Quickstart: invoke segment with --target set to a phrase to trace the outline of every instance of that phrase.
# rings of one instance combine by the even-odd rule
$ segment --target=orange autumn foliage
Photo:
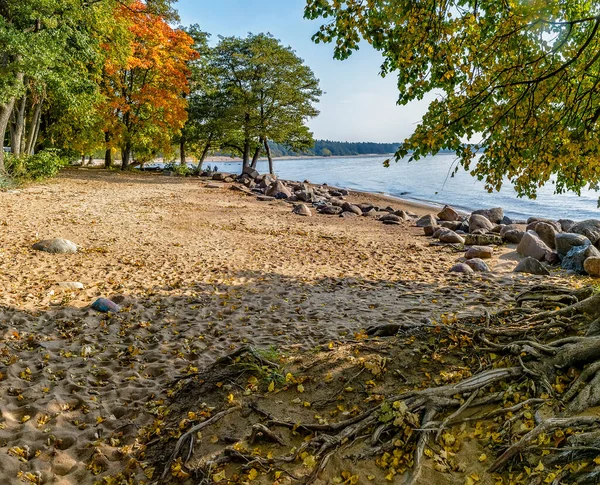
[[[185,94],[189,92],[189,69],[187,63],[199,55],[192,49],[193,39],[182,30],[171,28],[162,17],[147,12],[144,4],[138,0],[129,6],[119,6],[115,16],[116,22],[123,22],[127,26],[128,36],[125,56],[117,54],[119,46],[106,46],[107,50],[114,50],[116,55],[108,55],[104,68],[105,77],[103,88],[106,100],[104,110],[107,115],[105,130],[110,134],[116,146],[134,148],[167,149],[170,145],[172,136],[182,128],[187,118]]]

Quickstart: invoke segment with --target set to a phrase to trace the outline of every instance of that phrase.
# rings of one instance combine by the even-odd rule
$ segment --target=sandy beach
[[[447,315],[464,315],[511,304],[517,292],[541,281],[541,277],[511,273],[516,264],[512,247],[500,247],[488,264],[493,272],[468,276],[447,273],[462,253],[449,246],[434,246],[414,224],[384,225],[368,217],[344,218],[322,215],[304,218],[291,213],[291,205],[283,201],[262,202],[223,183],[220,188],[208,188],[202,179],[78,169],[65,171],[55,180],[0,194],[0,262],[1,373],[0,378],[0,483],[94,484],[128,470],[133,483],[156,483],[132,462],[139,431],[156,419],[147,403],[168,399],[167,391],[177,376],[201,368],[244,345],[265,349],[306,351],[355,337],[372,325],[439,321]],[[64,238],[75,242],[81,250],[73,255],[55,255],[31,250],[32,243],[46,238]],[[353,193],[347,198],[355,202],[370,202],[425,214],[431,209],[373,195]],[[124,309],[119,314],[102,314],[88,308],[99,297],[110,298]],[[542,281],[581,285],[582,278],[551,275]],[[64,282],[81,282],[84,290],[64,288]]]

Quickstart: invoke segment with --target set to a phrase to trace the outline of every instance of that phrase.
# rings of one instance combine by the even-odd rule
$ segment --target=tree
[[[401,145],[396,155],[397,160],[409,154],[411,160],[446,149],[456,152],[463,167],[485,182],[489,190],[499,190],[506,176],[521,195],[534,197],[537,188],[549,180],[556,183],[556,192],[568,190],[578,192],[588,183],[595,185],[600,181],[600,146],[598,139],[600,112],[600,16],[597,3],[580,0],[566,2],[557,0],[500,2],[473,0],[441,2],[426,0],[421,2],[370,0],[307,0],[305,17],[331,19],[313,36],[316,42],[335,42],[335,58],[346,59],[364,39],[383,54],[382,75],[397,73],[400,105],[423,97],[426,93],[442,91],[443,96],[433,101],[414,133]]]
[[[263,147],[269,156],[271,172],[273,163],[270,154],[269,139],[299,149],[313,145],[312,135],[306,125],[306,120],[318,114],[314,106],[321,94],[318,82],[313,73],[295,53],[291,48],[282,46],[279,41],[268,34],[249,34],[247,38],[229,37],[221,38],[210,54],[210,60],[203,72],[205,81],[204,87],[190,96],[190,115],[189,126],[197,126],[196,137],[205,139],[205,148],[216,144],[222,148],[233,148],[243,157],[243,167],[250,165],[250,160],[255,165]]]
[[[117,20],[128,22],[131,38],[130,54],[125,61],[109,57],[105,66],[105,79],[102,85],[108,109],[111,115],[105,130],[111,142],[120,144],[122,155],[122,169],[127,170],[133,149],[138,148],[145,150],[169,150],[173,138],[184,125],[186,118],[186,101],[183,95],[188,92],[188,63],[196,55],[192,49],[193,39],[182,30],[171,28],[164,18],[148,11],[145,4],[137,2],[130,6],[119,7]]]

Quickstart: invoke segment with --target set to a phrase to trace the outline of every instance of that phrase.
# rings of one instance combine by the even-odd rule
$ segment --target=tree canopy
[[[365,40],[383,54],[382,75],[394,73],[398,76],[399,104],[423,98],[428,93],[442,93],[430,106],[414,133],[403,142],[396,154],[396,160],[408,155],[412,161],[447,148],[456,153],[461,166],[486,183],[488,190],[498,190],[507,178],[519,194],[534,197],[538,188],[550,180],[556,184],[556,191],[579,191],[588,184],[595,186],[600,180],[600,145],[598,141],[600,112],[600,4],[584,0],[565,1],[559,0],[514,0],[499,2],[491,0],[412,1],[366,0],[306,0],[305,17],[312,19],[327,19],[313,38],[315,42],[334,42],[334,57],[345,60]]]

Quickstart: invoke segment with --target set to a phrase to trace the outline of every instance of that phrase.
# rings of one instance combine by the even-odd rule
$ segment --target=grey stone
[[[482,229],[486,231],[491,231],[494,226],[491,221],[484,216],[479,214],[472,214],[469,220],[469,233],[472,233],[478,229]]]
[[[271,196],[278,198],[287,198],[292,196],[292,192],[290,190],[282,181],[276,180],[267,188],[266,195]]]
[[[451,243],[464,244],[464,239],[459,235],[455,233],[455,232],[448,229],[446,229],[440,234],[439,239],[440,241],[446,243]]]
[[[209,183],[205,185],[205,188],[212,189],[219,189],[223,187],[223,185],[219,184],[211,183]]]
[[[242,173],[249,176],[250,178],[255,179],[259,176],[259,172],[253,168],[248,166],[243,169]]]
[[[560,219],[557,221],[560,225],[563,233],[564,232],[571,232],[572,228],[576,223],[575,221],[567,219]]]
[[[423,227],[424,233],[427,236],[433,236],[433,235],[439,228],[439,226],[435,225],[428,225],[430,226],[425,226]]]
[[[448,230],[448,229],[440,227],[438,227],[438,228],[432,235],[432,237],[438,239],[443,232]]]
[[[590,244],[589,246],[576,246],[572,247],[565,257],[562,259],[561,266],[564,270],[572,271],[578,274],[585,274],[586,272],[584,266],[585,260],[592,257],[600,257],[600,251]]]
[[[523,237],[517,248],[518,253],[525,257],[532,257],[539,261],[543,260],[553,251],[539,238],[535,232],[529,231],[523,235]]]
[[[389,214],[389,213],[379,218],[379,220],[385,223],[386,222],[391,222],[400,223],[403,219],[398,216],[394,214]]]
[[[309,208],[304,204],[298,204],[293,207],[293,213],[298,215],[303,216],[309,217],[313,215]]]
[[[488,246],[473,246],[467,250],[465,254],[465,259],[474,259],[472,258],[481,259],[490,259],[493,255],[493,248]]]
[[[275,198],[270,196],[262,195],[258,195],[257,198],[258,201],[271,201],[275,200]]]
[[[382,220],[383,224],[388,225],[401,225],[401,222],[394,220]]]
[[[441,223],[440,221],[440,226],[451,230],[455,231],[460,229],[462,225],[462,221],[442,221]]]
[[[437,218],[442,221],[457,221],[461,218],[457,211],[450,206],[446,205],[437,215]]]
[[[233,179],[233,175],[229,173],[228,173],[217,172],[212,175],[212,179],[218,181],[225,181],[230,178]]]
[[[357,215],[362,215],[362,211],[358,206],[345,202],[342,206],[342,210],[345,212],[349,212],[353,213]]]
[[[586,237],[580,234],[570,233],[558,233],[555,237],[555,245],[556,251],[560,259],[564,258],[571,249],[576,246],[586,246],[591,245],[591,241]]]
[[[295,197],[296,195],[297,199],[305,202],[312,202],[314,199],[314,192],[311,190],[299,190],[295,192]]]
[[[465,264],[471,268],[475,272],[490,272],[490,268],[488,266],[482,259],[478,258],[468,259],[464,264]]]
[[[327,215],[338,215],[342,213],[343,211],[341,207],[331,206],[324,206],[318,211],[322,214]]]
[[[514,224],[508,224],[510,225],[505,225],[501,227],[500,234],[502,236],[504,236],[505,233],[512,230],[520,230],[518,226]]]
[[[375,208],[374,205],[366,203],[360,203],[355,205],[360,208],[362,212],[368,212],[374,209]]]
[[[467,234],[465,238],[465,244],[470,246],[477,245],[481,246],[494,245],[501,245],[503,242],[502,238],[498,235],[494,234]]]
[[[429,214],[419,218],[416,222],[416,226],[418,227],[422,227],[434,225],[437,225],[437,221],[435,216],[431,214]]]
[[[592,219],[580,222],[571,227],[571,232],[579,234],[586,236],[590,240],[592,244],[596,245],[600,239],[600,220]]]
[[[406,212],[402,210],[398,210],[393,213],[393,214],[399,217],[403,220],[410,220],[411,218],[411,216]]]
[[[57,238],[55,239],[43,240],[34,244],[32,247],[35,250],[43,251],[48,253],[57,254],[72,254],[77,253],[78,248],[76,244],[66,239]]]
[[[561,227],[559,223],[555,221],[548,219],[537,219],[527,224],[526,231],[535,231],[537,227],[538,224],[542,223],[551,225],[555,230],[557,232],[561,232]]]
[[[514,272],[548,276],[551,273],[544,266],[541,262],[534,258],[530,257],[526,257],[520,262],[514,270]]]
[[[505,225],[509,225],[514,224],[514,221],[510,218],[506,216],[504,216],[501,222],[501,224]]]
[[[588,257],[584,262],[584,269],[589,276],[600,277],[600,257]]]
[[[503,240],[507,242],[508,243],[515,244],[519,244],[524,236],[525,232],[520,230],[513,230],[515,229],[507,231],[502,235]]]
[[[501,223],[504,217],[503,209],[499,207],[497,208],[486,209],[473,211],[472,215],[482,215],[491,222],[495,224]]]
[[[475,272],[474,271],[471,267],[464,263],[457,263],[448,271],[451,272],[461,273],[468,274],[472,274]]]
[[[554,225],[549,224],[545,222],[538,222],[535,227],[535,231],[542,241],[549,247],[553,249],[555,248],[555,238],[558,233]]]
[[[353,212],[345,211],[343,211],[340,215],[340,217],[347,218],[349,218],[358,217],[359,215]]]

